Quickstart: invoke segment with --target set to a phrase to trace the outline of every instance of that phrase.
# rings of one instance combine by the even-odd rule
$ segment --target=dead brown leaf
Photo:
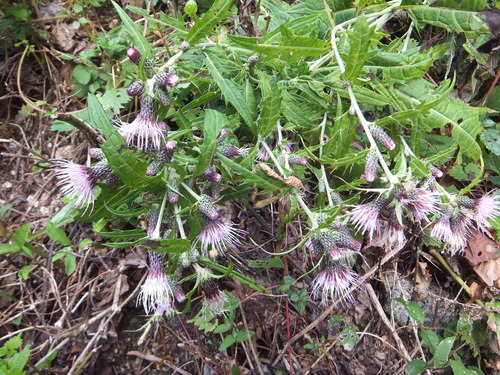
[[[473,230],[470,237],[468,241],[468,247],[465,249],[464,256],[472,266],[476,266],[486,261],[494,260],[498,258],[498,246],[496,242],[481,232],[476,230]]]
[[[291,176],[287,178],[283,178],[270,167],[267,165],[262,163],[258,163],[257,166],[261,168],[268,176],[276,179],[283,182],[284,183],[289,186],[291,186],[302,190],[306,190],[302,183],[297,177],[293,176]]]
[[[491,287],[500,287],[499,281],[500,277],[500,258],[496,258],[498,259],[483,262],[479,265],[472,267],[476,273],[481,279],[485,284]]]
[[[427,268],[427,262],[418,262],[416,271],[415,282],[415,286],[414,290],[415,298],[419,301],[425,297],[424,292],[428,291],[430,285],[432,280],[429,270]]]

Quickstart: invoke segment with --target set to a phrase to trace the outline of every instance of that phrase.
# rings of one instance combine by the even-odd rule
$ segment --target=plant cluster
[[[260,209],[286,198],[290,202],[286,211],[280,212],[279,225],[285,225],[301,214],[308,218],[305,236],[279,256],[303,247],[314,262],[314,279],[308,287],[312,298],[324,306],[353,303],[353,290],[360,287],[355,265],[364,244],[395,252],[404,248],[413,234],[422,239],[412,247],[438,246],[449,255],[461,254],[475,233],[499,228],[500,196],[494,190],[484,194],[471,193],[489,171],[488,185],[498,184],[500,150],[494,140],[500,129],[488,116],[489,109],[467,103],[481,98],[481,84],[475,80],[466,102],[453,96],[457,81],[441,64],[450,60],[458,35],[467,53],[457,56],[479,66],[485,61],[478,48],[492,36],[487,15],[476,12],[485,8],[472,1],[446,2],[434,8],[419,2],[327,2],[311,0],[290,5],[274,0],[263,0],[262,8],[268,14],[256,23],[262,34],[259,38],[237,35],[238,25],[231,23],[232,0],[217,0],[200,19],[190,7],[194,23],[190,26],[179,16],[175,18],[161,12],[154,17],[143,9],[128,7],[148,21],[148,31],[168,32],[165,47],[155,47],[121,7],[114,5],[132,42],[122,57],[120,84],[127,81],[126,93],[138,110],[131,121],[124,115],[112,117],[127,104],[93,86],[86,66],[74,72],[88,98],[88,112],[80,116],[107,139],[105,144],[89,150],[85,166],[66,160],[52,160],[62,192],[68,197],[72,215],[93,224],[96,233],[110,240],[104,244],[111,247],[141,246],[147,253],[149,269],[139,297],[147,314],[175,323],[173,316],[187,312],[197,291],[204,298],[194,322],[206,330],[229,333],[223,348],[246,339],[253,332],[230,329],[237,305],[232,296],[218,288],[217,279],[233,277],[264,293],[266,288],[218,261],[228,252],[255,245],[234,209],[252,203]],[[446,28],[450,33],[438,43],[424,48],[415,35],[427,25]],[[411,24],[401,37],[389,34],[388,25],[399,11],[405,11]],[[295,279],[285,279],[283,290],[305,307],[306,296],[290,288]],[[226,313],[226,322],[218,328],[209,321]],[[444,78],[440,84],[433,83],[430,73],[433,68]],[[445,175],[455,178],[455,185],[447,186],[441,182]],[[460,21],[443,24],[443,19]],[[146,227],[138,218],[146,217]]]

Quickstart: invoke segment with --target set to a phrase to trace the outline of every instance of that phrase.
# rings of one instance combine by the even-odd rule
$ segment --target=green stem
[[[165,191],[165,193],[162,202],[158,218],[155,229],[152,235],[151,236],[152,239],[160,239],[160,230],[164,213],[168,194],[168,191]]]
[[[181,186],[185,188],[187,192],[193,196],[197,201],[201,200],[201,196],[194,192],[188,185],[183,182],[181,182]]]

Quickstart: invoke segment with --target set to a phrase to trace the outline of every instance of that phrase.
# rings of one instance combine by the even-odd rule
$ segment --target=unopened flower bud
[[[173,191],[168,191],[167,195],[169,203],[174,204],[176,204],[178,202],[179,198],[179,194],[177,192]]]
[[[129,96],[139,96],[143,94],[145,89],[143,81],[137,80],[133,82],[127,87],[126,92]]]
[[[97,160],[101,160],[105,158],[104,152],[99,148],[91,148],[89,149],[88,150],[88,155],[93,159]]]
[[[108,174],[105,179],[106,185],[109,186],[113,186],[119,181],[119,177],[115,174]]]
[[[139,64],[141,59],[142,55],[136,48],[132,47],[128,49],[126,53],[128,58],[134,63],[137,65]]]
[[[257,55],[253,55],[249,57],[247,61],[249,65],[250,66],[254,66],[259,61],[259,57]]]
[[[231,157],[242,156],[246,156],[248,153],[248,148],[239,148],[232,146],[219,146],[218,148],[221,153],[225,156],[229,158]]]
[[[166,79],[165,81],[167,86],[172,87],[176,87],[180,82],[181,81],[179,76],[175,73],[172,72],[167,74]]]
[[[104,177],[111,172],[111,170],[108,166],[108,162],[105,158],[94,165],[90,167],[91,172],[94,179],[97,180]]]
[[[161,104],[166,107],[170,106],[171,101],[168,92],[159,87],[157,87],[155,91],[158,98]]]
[[[147,234],[148,236],[152,235],[154,231],[156,228],[159,218],[159,210],[155,208],[149,210],[146,215],[147,221]]]
[[[207,171],[204,172],[199,176],[209,181],[215,182],[219,182],[220,181],[222,177],[221,174],[220,174],[216,172],[207,170]]]
[[[293,154],[289,154],[288,156],[287,154],[288,159],[288,163],[291,165],[299,165],[304,166],[307,164],[307,160],[303,158],[298,155]],[[280,156],[279,158],[278,156],[278,161],[280,164],[284,164],[285,162],[285,158],[284,156]]]
[[[376,151],[372,150],[371,150],[367,153],[365,161],[365,170],[364,177],[367,182],[372,182],[376,179],[377,175],[378,156],[377,155]]]
[[[217,144],[220,145],[225,139],[229,133],[230,132],[225,129],[222,129],[220,135],[217,139]]]
[[[183,52],[187,52],[190,48],[190,44],[187,42],[185,41],[181,43],[181,49]]]
[[[206,195],[202,195],[198,203],[198,207],[201,213],[202,213],[210,219],[213,220],[217,220],[220,216],[211,198],[210,197]]]
[[[439,178],[443,176],[443,172],[438,168],[431,164],[430,163],[429,168],[431,172],[434,177]]]
[[[173,153],[176,149],[176,142],[173,140],[169,140],[165,143],[164,148],[164,150],[167,152],[171,152]]]
[[[153,160],[148,166],[146,173],[147,176],[154,176],[160,172],[161,168],[161,164],[159,161]]]
[[[395,147],[395,143],[393,140],[380,126],[376,125],[370,125],[370,130],[374,138],[384,147],[388,150],[393,150]]]

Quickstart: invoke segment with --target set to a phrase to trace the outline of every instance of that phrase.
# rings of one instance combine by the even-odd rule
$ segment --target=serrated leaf
[[[193,173],[194,176],[197,176],[206,170],[207,167],[211,162],[217,146],[217,138],[224,127],[228,125],[229,121],[225,115],[217,110],[207,109],[205,113],[203,129],[203,133],[204,137],[203,142],[200,148],[200,156],[198,159],[198,163]]]
[[[427,24],[437,26],[449,31],[465,34],[470,41],[481,35],[490,34],[490,31],[486,23],[478,13],[465,10],[452,9],[448,8],[431,7],[426,5],[420,6],[413,6],[407,9],[408,14],[414,22],[416,27],[420,29],[423,25]]]
[[[241,46],[252,51],[268,55],[272,57],[286,57],[295,59],[318,56],[328,53],[330,49],[327,41],[320,40],[295,36],[294,39],[281,42],[279,45],[269,44],[259,44],[259,40],[258,38],[228,35],[229,39]]]
[[[133,21],[121,7],[113,0],[112,3],[121,19],[126,30],[133,40],[134,42],[134,46],[143,54],[147,53],[149,46],[147,41],[142,32],[141,27],[133,22]]]
[[[105,238],[116,239],[125,239],[138,238],[142,238],[146,236],[146,232],[142,229],[133,229],[129,230],[116,230],[112,232],[96,231],[95,229],[94,232],[95,234],[101,236]]]
[[[496,155],[500,156],[500,130],[496,129],[487,129],[481,134],[480,138],[484,145],[492,152]]]
[[[50,238],[60,244],[63,245],[67,246],[71,244],[71,242],[64,231],[56,226],[50,221],[48,221],[47,224],[47,233]]]
[[[23,371],[29,359],[30,355],[30,347],[29,345],[25,347],[20,351],[12,356],[8,361],[11,373],[14,374],[24,374],[27,372]]]
[[[276,179],[264,176],[258,173],[258,171],[253,172],[243,167],[239,164],[224,156],[219,152],[217,150],[217,156],[224,164],[228,166],[243,177],[245,177],[245,182],[251,184],[255,185],[260,188],[266,190],[275,192],[278,189],[282,189],[287,188],[287,185],[280,181]]]
[[[54,120],[50,128],[51,131],[66,132],[74,129],[76,128],[72,125],[64,121],[58,120]]]
[[[279,257],[275,256],[275,257],[268,259],[263,259],[251,260],[249,264],[249,267],[256,268],[283,268],[284,266],[283,260]]]
[[[236,84],[232,81],[224,78],[220,69],[217,65],[217,60],[215,56],[210,56],[206,53],[206,58],[207,66],[214,80],[219,87],[224,97],[238,112],[248,126],[252,129],[253,123],[253,117],[246,103],[245,98],[244,89]]]
[[[205,13],[201,19],[197,19],[195,23],[188,33],[185,39],[188,43],[193,43],[203,39],[212,32],[214,27],[226,18],[227,12],[230,7],[233,4],[234,0],[216,0],[211,6],[209,10]]]
[[[262,92],[262,98],[259,104],[259,117],[257,121],[257,125],[260,135],[264,138],[271,134],[274,129],[281,114],[281,90],[274,78],[269,76],[264,73],[259,72],[260,87]]]
[[[350,49],[348,57],[345,60],[345,71],[343,75],[346,80],[354,81],[362,70],[368,57],[368,51],[372,34],[373,34],[374,28],[369,26],[365,16],[361,15],[356,21],[353,29],[350,35]]]
[[[127,9],[142,16],[152,24],[156,24],[160,25],[164,27],[171,27],[175,29],[178,33],[179,37],[184,38],[187,32],[185,27],[185,23],[182,17],[181,11],[178,14],[178,18],[176,19],[171,17],[167,15],[162,11],[156,14],[159,19],[149,16],[150,12],[146,9],[139,8],[131,5],[127,5]]]

